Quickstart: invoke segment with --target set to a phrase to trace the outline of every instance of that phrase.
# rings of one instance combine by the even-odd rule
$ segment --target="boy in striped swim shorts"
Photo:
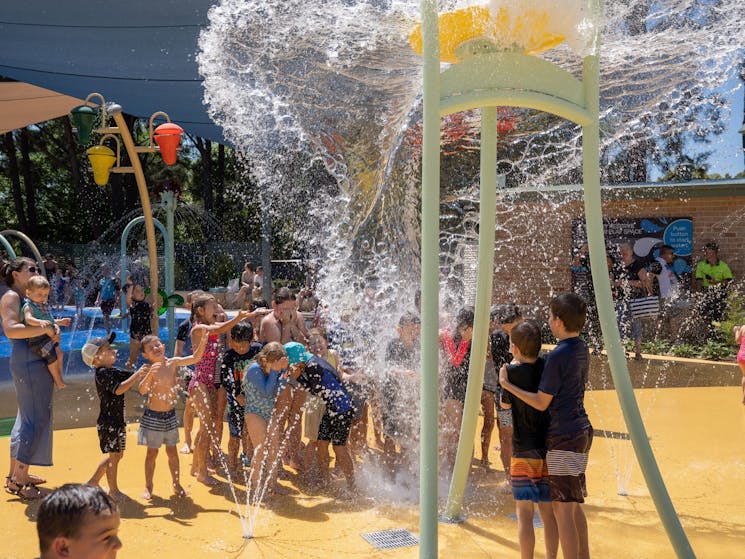
[[[538,410],[506,391],[502,391],[501,406],[512,414],[513,431],[512,438],[512,453],[510,467],[512,493],[516,503],[519,542],[522,558],[532,558],[535,546],[535,535],[533,527],[534,504],[537,504],[544,526],[546,557],[556,559],[558,548],[558,530],[552,508],[546,456],[546,433],[548,425],[548,412]],[[539,355],[541,348],[541,331],[537,323],[529,320],[515,325],[510,332],[509,351],[515,357],[513,363],[504,365],[509,381],[514,385],[531,393],[538,390],[544,367],[544,361]]]
[[[584,394],[589,372],[589,353],[586,345],[579,335],[584,325],[586,316],[586,304],[582,298],[572,293],[564,293],[554,298],[549,304],[549,325],[558,342],[557,347],[546,356],[544,369],[537,392],[527,391],[516,386],[509,381],[506,369],[500,370],[500,382],[505,390],[536,409],[549,411],[549,423],[546,442],[547,452],[547,463],[553,511],[556,519],[563,556],[567,558],[589,558],[588,532],[586,519],[581,504],[587,495],[585,473],[589,452],[592,442],[593,430],[584,407]]]
[[[179,482],[179,459],[176,447],[179,441],[178,424],[175,409],[181,387],[181,380],[178,376],[178,369],[198,362],[204,352],[207,336],[202,336],[201,342],[193,355],[181,357],[166,358],[164,345],[157,336],[147,335],[142,338],[141,345],[142,354],[148,362],[139,369],[145,373],[139,385],[139,394],[148,395],[146,408],[141,419],[138,434],[138,445],[147,446],[145,466],[146,489],[142,497],[148,501],[152,500],[155,465],[160,446],[165,444],[174,492],[177,496],[185,496],[186,492]],[[193,328],[204,328],[200,324]]]

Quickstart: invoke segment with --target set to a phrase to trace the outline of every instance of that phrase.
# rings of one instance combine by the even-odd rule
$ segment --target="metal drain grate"
[[[408,547],[418,545],[419,541],[417,537],[407,530],[403,529],[393,529],[361,534],[364,539],[374,547],[378,549],[391,549],[403,547]]]

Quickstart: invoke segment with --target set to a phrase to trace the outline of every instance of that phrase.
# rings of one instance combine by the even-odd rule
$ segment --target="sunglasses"
[[[29,272],[33,274],[36,274],[38,270],[38,268],[34,266],[29,266],[25,269]]]

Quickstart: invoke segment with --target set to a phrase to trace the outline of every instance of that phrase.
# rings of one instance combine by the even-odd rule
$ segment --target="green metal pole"
[[[174,225],[174,217],[176,206],[176,198],[173,192],[168,191],[161,194],[161,198],[166,210],[166,229],[167,233],[165,241],[165,266],[167,271],[166,276],[166,292],[169,296],[174,294],[175,290]],[[168,340],[168,351],[171,356],[174,350],[176,329],[175,322],[175,309],[170,305],[168,305],[167,316]],[[167,304],[166,300],[163,304]]]
[[[455,522],[462,521],[462,503],[473,452],[475,434],[480,406],[487,346],[490,308],[492,293],[494,262],[494,244],[496,192],[497,116],[496,107],[481,108],[480,204],[477,285],[474,324],[467,388],[456,458],[448,499],[443,517],[444,521]]]
[[[421,340],[421,387],[420,402],[421,416],[420,439],[420,541],[419,558],[424,559],[436,559],[438,555],[438,452],[439,359],[438,338],[439,308],[439,203],[440,181],[440,58],[437,6],[436,0],[421,0],[423,47],[423,118],[421,220],[422,224],[421,243],[421,307],[422,317]]]
[[[602,216],[599,163],[599,129],[598,125],[599,73],[597,56],[587,56],[584,61],[584,76],[585,96],[587,107],[594,115],[593,124],[583,127],[583,159],[585,216],[592,275],[599,317],[604,338],[614,385],[635,452],[647,485],[669,539],[679,558],[696,558],[671,501],[652,451],[633,391],[613,306],[607,266]]]

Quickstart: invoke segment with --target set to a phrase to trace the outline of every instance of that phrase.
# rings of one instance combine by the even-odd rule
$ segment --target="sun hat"
[[[283,346],[287,354],[289,366],[299,363],[308,361],[313,355],[307,351],[304,345],[298,342],[288,342]]]
[[[82,359],[87,366],[92,367],[94,358],[98,351],[105,346],[112,344],[116,336],[115,332],[111,332],[108,337],[104,337],[94,338],[85,343],[81,351]]]

